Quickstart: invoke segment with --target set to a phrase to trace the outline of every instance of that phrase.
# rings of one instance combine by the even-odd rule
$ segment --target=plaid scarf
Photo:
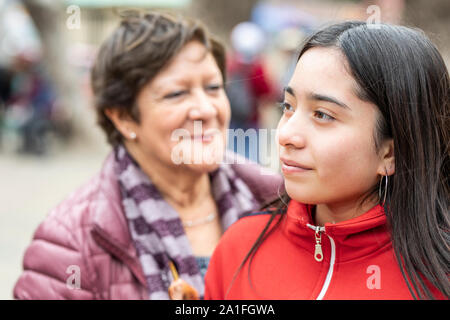
[[[123,146],[117,146],[115,150],[115,170],[121,192],[122,202],[132,239],[137,251],[149,289],[149,298],[158,300],[169,299],[168,288],[173,279],[169,266],[169,260],[175,261],[180,277],[194,287],[202,299],[204,294],[204,282],[178,214],[164,199],[156,187]],[[217,170],[210,174],[212,193],[217,204],[223,231],[245,214],[258,209],[260,205],[247,186],[235,173],[230,165],[221,164]]]

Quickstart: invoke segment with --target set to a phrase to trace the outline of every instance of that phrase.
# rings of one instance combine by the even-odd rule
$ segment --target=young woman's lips
[[[281,158],[280,160],[282,164],[281,169],[285,174],[300,173],[311,171],[313,169],[304,165],[296,163],[296,162]]]

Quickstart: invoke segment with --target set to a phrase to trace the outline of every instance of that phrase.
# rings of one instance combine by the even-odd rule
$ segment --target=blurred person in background
[[[231,33],[231,41],[232,49],[228,59],[227,78],[226,91],[230,101],[231,111],[231,116],[230,129],[241,129],[245,131],[249,129],[255,129],[257,138],[257,130],[261,127],[260,116],[262,107],[269,104],[275,100],[275,91],[264,64],[264,51],[266,44],[266,38],[264,33],[259,26],[251,22],[242,22],[235,26]],[[239,134],[236,130],[236,142],[229,140],[229,148],[254,161],[258,162],[258,141],[250,141],[247,137],[244,149],[248,149],[248,153],[243,150],[239,150],[237,142],[239,139],[243,139],[244,134]]]
[[[298,49],[301,43],[305,39],[305,34],[298,28],[291,27],[282,29],[278,32],[274,40],[276,50],[280,56],[277,60],[277,74],[279,77],[277,82],[278,86],[277,92],[281,94],[280,100],[282,100],[283,90],[288,84],[295,70],[297,63],[298,53]]]
[[[43,70],[40,62],[40,58],[36,53],[24,51],[14,57],[12,67],[13,73],[11,95],[9,101],[7,102],[9,111],[16,116],[19,124],[19,130],[22,140],[22,144],[18,151],[22,153],[27,153],[39,155],[43,155],[47,150],[47,135],[51,128],[51,115],[55,100],[55,95],[51,86]]]
[[[10,98],[11,92],[12,72],[8,67],[0,65],[0,150],[2,147],[3,129],[6,110],[7,102]]]
[[[270,64],[273,70],[276,85],[277,101],[282,101],[284,97],[283,91],[288,84],[297,64],[298,52],[298,48],[305,37],[305,33],[300,28],[288,27],[282,29],[278,32],[276,34],[273,41],[274,43],[274,49],[271,56]],[[273,127],[277,126],[278,121],[282,114],[282,110],[280,108],[276,108],[272,113],[271,119],[273,122]]]
[[[225,54],[223,46],[213,38],[199,22],[156,12],[142,14],[130,11],[123,19],[119,26],[100,48],[91,76],[98,121],[113,149],[105,161],[99,174],[56,207],[38,228],[24,258],[24,271],[13,290],[16,299],[163,299],[176,298],[167,292],[179,278],[202,299],[204,291],[204,275],[211,255],[223,232],[232,224],[245,214],[259,208],[265,202],[276,197],[282,179],[277,175],[261,175],[259,165],[206,161],[211,154],[215,159],[232,158],[236,155],[225,151],[226,139],[225,133],[229,125],[230,107],[224,90],[225,72]],[[172,136],[179,128],[189,135],[181,141],[188,147],[183,150],[201,149],[200,162],[174,163],[173,152],[181,143]],[[78,270],[78,285],[70,270]],[[195,129],[198,122],[203,127],[200,132]],[[178,298],[189,296],[181,293]]]
[[[7,67],[0,65],[0,105],[5,105],[8,100],[9,100],[11,93],[11,88],[12,74],[11,70]]]

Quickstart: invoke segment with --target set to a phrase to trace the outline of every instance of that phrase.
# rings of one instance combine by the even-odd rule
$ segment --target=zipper
[[[315,239],[316,243],[315,246],[314,257],[317,262],[321,262],[323,259],[323,255],[321,243],[321,232],[324,232],[319,228],[321,227],[316,227],[315,234]]]
[[[324,283],[320,292],[316,299],[317,300],[322,300],[326,293],[330,284],[332,277],[334,268],[335,260],[335,254],[336,250],[335,243],[332,237],[325,233],[325,227],[316,226],[310,225],[312,224],[307,224],[307,226],[315,231],[315,244],[314,257],[317,262],[321,262],[323,260],[322,243],[322,233],[327,235],[330,241],[331,251],[330,262],[329,267]]]

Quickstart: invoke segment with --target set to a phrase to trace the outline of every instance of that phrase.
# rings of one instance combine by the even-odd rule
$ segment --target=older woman
[[[143,17],[133,16],[125,18],[109,39],[102,45],[92,72],[92,83],[100,124],[113,148],[99,174],[55,208],[37,230],[24,258],[24,271],[13,290],[16,299],[167,299],[169,285],[178,276],[195,289],[202,298],[204,290],[203,276],[210,256],[224,231],[245,213],[255,210],[264,202],[275,198],[282,179],[276,175],[263,175],[256,164],[236,164],[217,160],[229,156],[224,154],[226,131],[230,117],[229,103],[223,89],[225,64],[223,47],[198,23],[157,13],[147,13]]]

